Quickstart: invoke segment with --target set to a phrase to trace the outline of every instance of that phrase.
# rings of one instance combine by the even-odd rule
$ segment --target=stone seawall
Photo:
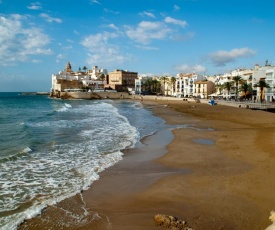
[[[131,99],[131,95],[127,94],[129,93],[121,92],[99,92],[95,93],[91,92],[61,92],[60,94],[60,98],[65,99],[84,99],[88,100],[97,99]]]
[[[144,95],[133,95],[132,94],[131,99],[140,100],[154,100],[171,101],[183,101],[190,102],[194,102],[196,101],[192,98],[182,98],[166,96],[162,96],[148,95],[142,96]]]
[[[124,99],[143,100],[162,100],[169,101],[174,100],[178,101],[195,102],[195,100],[190,98],[186,98],[168,97],[164,96],[146,95],[145,96],[141,95],[131,95],[126,92],[76,92],[62,92],[61,91],[60,96],[52,96],[55,97],[65,99],[84,99],[88,100],[95,99]]]

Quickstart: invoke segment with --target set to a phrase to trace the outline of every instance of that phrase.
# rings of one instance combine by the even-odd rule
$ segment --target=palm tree
[[[216,93],[221,94],[222,88],[223,90],[223,85],[217,84],[215,84],[214,87],[214,93]]]
[[[239,89],[238,89],[240,81],[242,81],[242,77],[240,76],[234,76],[232,79],[235,84],[235,88],[236,86],[235,91],[235,100],[239,99],[238,98],[238,93]]]
[[[125,93],[127,90],[127,84],[128,86],[127,81],[126,79],[122,79],[122,89]]]
[[[245,81],[241,84],[240,89],[241,90],[239,91],[244,92],[245,98],[246,100],[247,98],[247,94],[251,93],[253,91],[252,86],[252,85],[250,82],[248,85],[247,81]]]
[[[263,93],[265,88],[270,88],[269,84],[265,82],[265,79],[260,79],[258,83],[254,84],[253,88],[254,87],[256,87],[260,88],[260,99],[261,103],[262,103],[264,99],[263,98]]]
[[[84,72],[86,72],[87,68],[85,65],[83,68]]]
[[[146,90],[147,87],[146,82],[141,82],[141,86],[140,93],[143,94]]]
[[[104,74],[103,73],[99,76],[99,80],[103,81],[102,82],[103,84],[103,82],[106,78]]]
[[[164,88],[164,96],[166,96],[165,91],[166,87],[164,86],[166,86],[166,82],[169,80],[167,76],[163,76],[159,79],[163,82]]]
[[[152,80],[153,79],[150,78],[146,79],[146,80],[143,85],[143,90],[141,90],[147,93],[150,94],[152,93],[151,87],[152,89]]]
[[[102,81],[102,87],[104,88],[104,83],[103,82],[104,82],[106,78],[104,74],[102,73],[99,77],[98,79]]]
[[[229,94],[231,89],[232,89],[233,85],[233,82],[232,81],[228,82],[230,81],[223,83],[222,88],[222,89],[226,89],[227,91],[228,98],[229,98]]]
[[[161,91],[161,84],[159,80],[155,79],[153,81],[153,89],[155,93],[160,93]]]
[[[172,95],[173,95],[175,91],[175,87],[176,79],[175,77],[171,77],[170,82],[170,83],[172,87]]]

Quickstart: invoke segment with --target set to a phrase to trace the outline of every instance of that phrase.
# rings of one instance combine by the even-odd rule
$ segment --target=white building
[[[264,96],[265,101],[270,102],[274,100],[275,98],[275,67],[270,65],[269,66],[266,62],[266,65],[262,67],[256,64],[254,68],[248,69],[236,69],[228,73],[207,77],[207,79],[215,83],[216,87],[216,91],[215,95],[217,96],[221,96],[224,98],[233,98],[237,95],[235,95],[236,91],[234,87],[234,84],[229,93],[226,89],[221,89],[223,84],[227,82],[233,82],[233,80],[235,76],[239,76],[245,81],[253,86],[259,82],[260,80],[264,80],[265,82],[269,84],[270,88],[268,88],[264,89]],[[260,99],[260,88],[253,87],[253,98],[256,97],[259,101]],[[242,86],[240,82],[239,87]]]
[[[264,80],[270,87],[271,88],[265,88],[264,91],[264,99],[266,102],[270,102],[274,101],[275,97],[275,66],[267,65],[266,65],[262,67],[256,66],[256,67],[253,73],[252,78],[252,83],[253,85],[257,84],[260,80]],[[255,88],[254,86],[254,90],[257,91],[257,99],[260,100],[260,88]]]
[[[143,86],[146,84],[146,81],[151,80],[156,80],[160,82],[160,79],[158,77],[154,77],[146,76],[139,75],[137,80],[136,78],[135,81],[135,94],[138,94],[147,93],[143,91],[145,90]]]
[[[64,70],[59,72],[58,74],[52,74],[52,86],[51,91],[52,95],[57,95],[61,93],[59,92],[70,91],[83,90],[83,88],[89,88],[93,89],[102,88],[104,89],[104,84],[106,84],[106,77],[108,73],[106,69],[103,69],[99,70],[97,66],[92,67],[92,69],[87,71],[88,72],[80,72],[82,71],[75,72],[73,71],[70,63],[68,62]],[[101,76],[104,75],[104,77]]]
[[[138,79],[135,79],[135,94],[141,94],[142,92],[142,85],[150,78],[151,80],[151,77],[145,76],[147,77],[142,76],[138,76]]]
[[[108,73],[107,69],[98,69],[98,66],[93,66],[91,70],[88,70],[88,75],[87,75],[89,78],[89,80],[95,80],[99,78],[102,74],[106,76],[108,75]]]
[[[205,80],[205,77],[201,75],[195,74],[197,73],[189,73],[183,74],[185,73],[181,73],[176,75],[176,91],[175,93],[177,97],[190,97],[194,96],[194,83],[197,81],[201,80]]]

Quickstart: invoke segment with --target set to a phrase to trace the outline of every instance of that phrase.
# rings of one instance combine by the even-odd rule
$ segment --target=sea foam
[[[5,216],[1,218],[0,229],[14,229],[25,219],[31,218],[40,213],[42,209],[48,206],[79,193],[83,190],[87,189],[94,181],[99,179],[99,173],[121,160],[123,156],[122,149],[134,146],[139,136],[137,129],[130,124],[127,118],[119,114],[118,110],[108,103],[84,104],[81,102],[75,106],[68,104],[62,105],[61,109],[62,113],[57,113],[53,116],[35,120],[31,119],[26,122],[27,132],[39,139],[41,143],[48,142],[52,144],[40,146],[36,144],[35,151],[32,151],[32,145],[22,150],[23,155],[0,162],[0,172],[1,176],[0,181],[0,194],[2,207],[0,211]],[[21,209],[28,204],[31,199],[32,205],[20,212],[15,211]],[[6,215],[4,214],[14,210],[14,214]],[[43,140],[43,135],[46,135]]]

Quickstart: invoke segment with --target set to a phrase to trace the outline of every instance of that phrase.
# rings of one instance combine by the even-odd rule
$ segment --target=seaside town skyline
[[[65,98],[79,98],[86,99],[105,98],[110,96],[107,92],[123,92],[131,95],[146,95],[169,96],[180,98],[199,98],[203,99],[215,97],[221,99],[229,100],[233,99],[237,101],[247,100],[265,102],[275,102],[275,66],[271,66],[267,59],[264,66],[256,65],[252,68],[248,69],[236,69],[227,73],[219,75],[210,76],[194,73],[180,73],[175,76],[157,76],[153,77],[145,76],[138,76],[138,72],[133,72],[126,70],[116,69],[110,72],[95,65],[90,69],[85,66],[74,71],[70,62],[67,63],[64,69],[55,74],[52,74],[52,83],[50,93],[50,97]],[[125,98],[119,93],[116,95],[112,95],[111,98]],[[37,94],[49,94],[46,92],[40,92]],[[105,94],[95,95],[100,92]]]
[[[207,1],[197,0],[180,0],[163,2],[159,4],[152,0],[127,3],[123,1],[112,2],[105,0],[95,0],[67,1],[66,4],[60,2],[46,1],[33,1],[17,2],[13,0],[1,0],[0,27],[1,34],[0,53],[0,91],[5,92],[14,91],[49,91],[51,84],[51,74],[57,73],[69,60],[76,69],[85,66],[89,68],[95,65],[105,68],[109,71],[116,69],[123,69],[137,72],[141,75],[152,76],[175,76],[179,73],[187,73],[194,72],[207,75],[222,74],[240,68],[252,69],[255,64],[263,65],[267,59],[271,65],[275,64],[270,41],[274,36],[272,10],[275,4],[272,0],[256,1],[223,1],[221,5],[214,0]]]

